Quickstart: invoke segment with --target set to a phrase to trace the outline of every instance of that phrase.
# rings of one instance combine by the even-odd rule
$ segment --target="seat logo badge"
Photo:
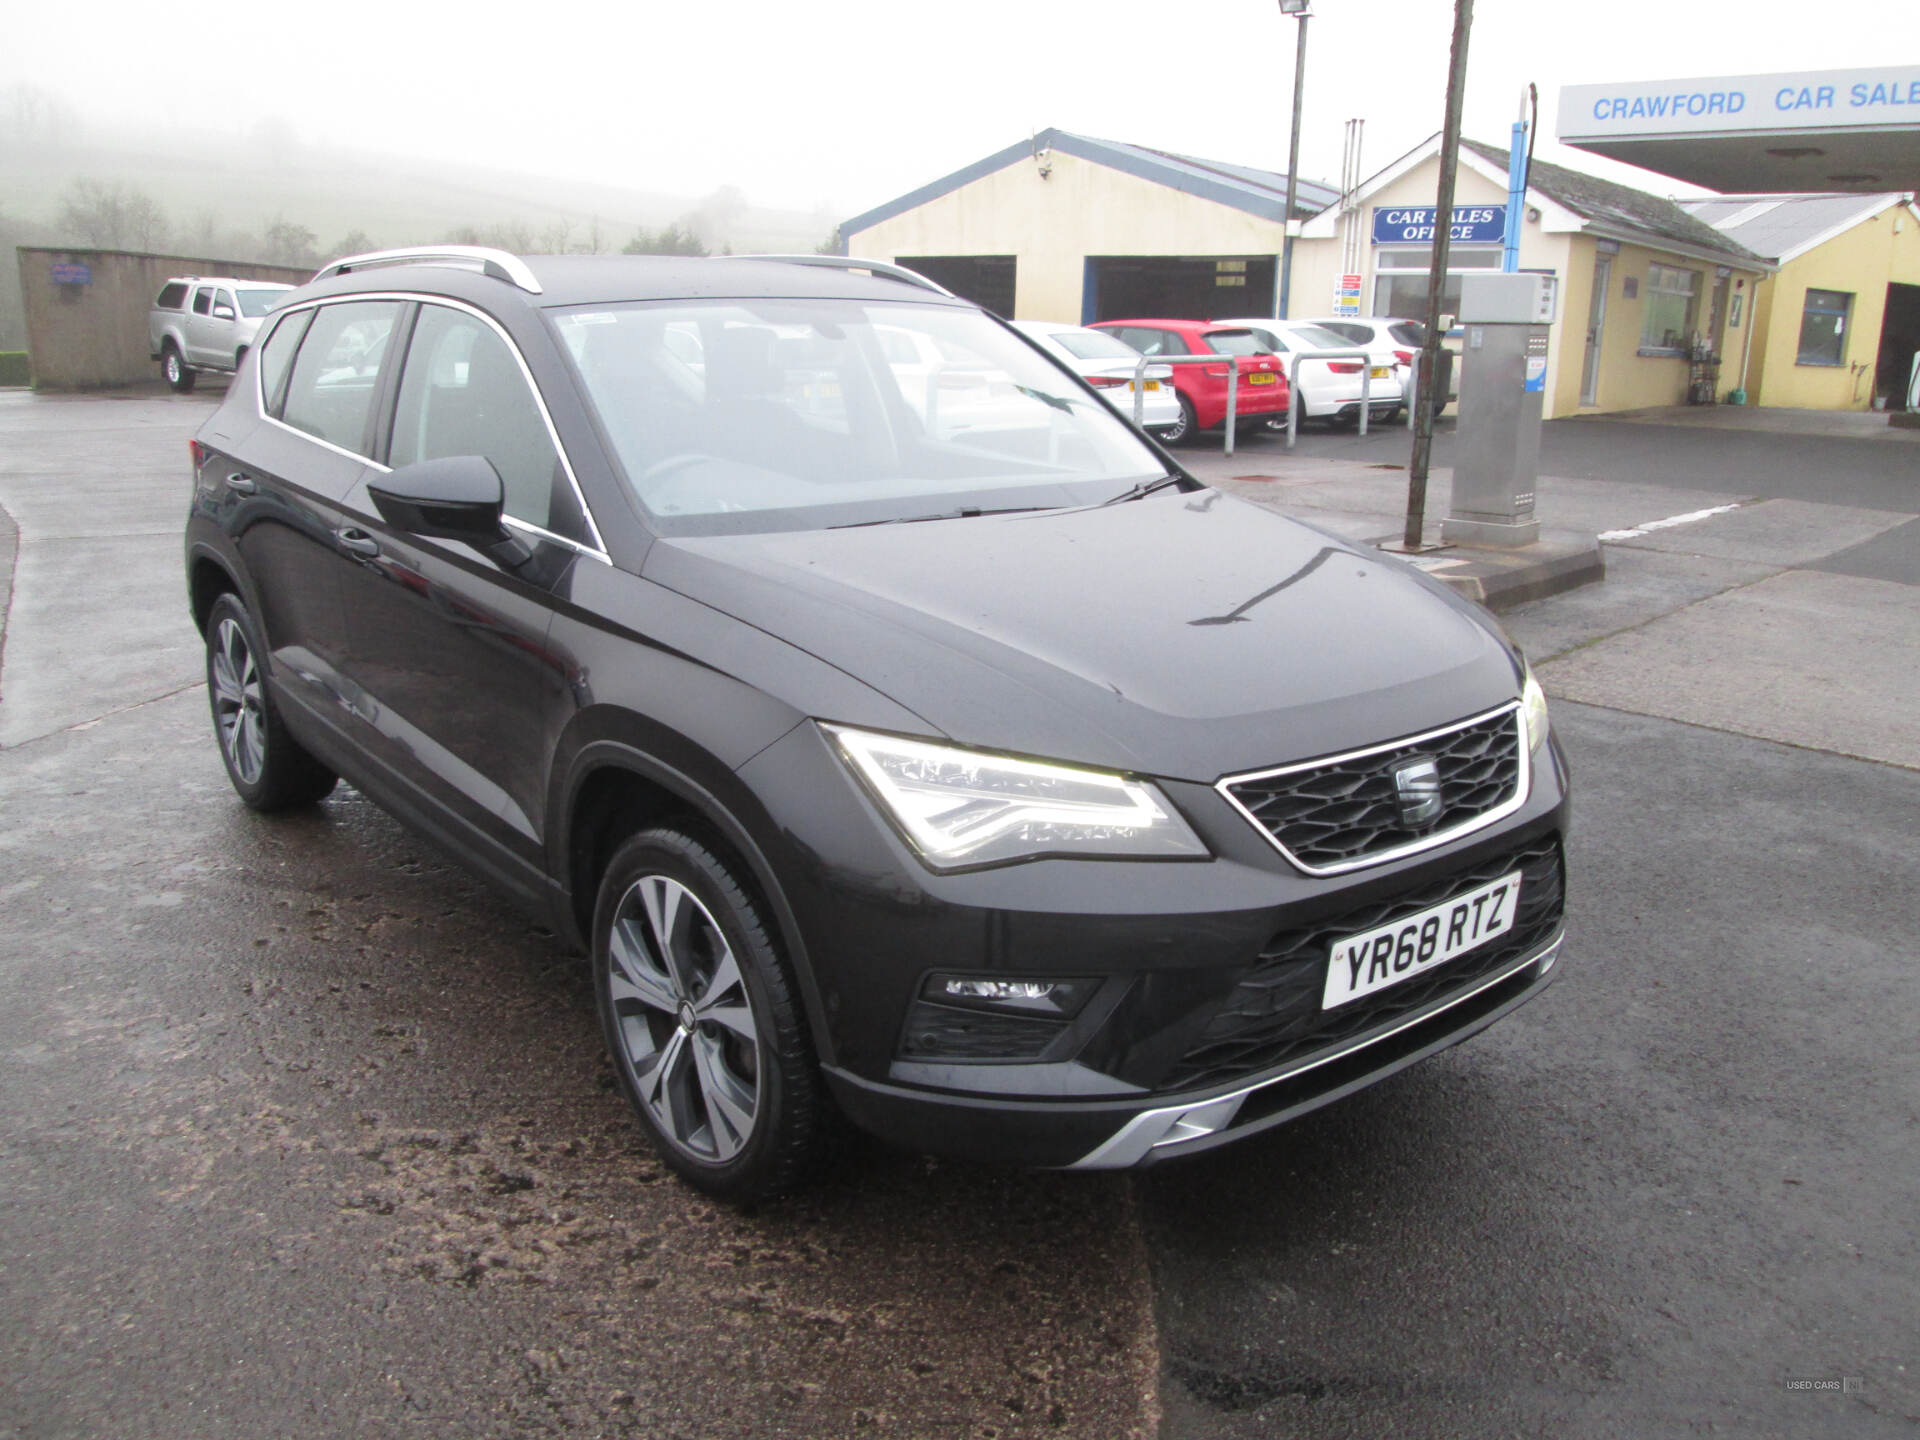
[[[1392,776],[1401,820],[1408,828],[1422,826],[1438,817],[1442,807],[1441,783],[1436,763],[1431,757],[1420,756],[1400,763],[1393,769]]]

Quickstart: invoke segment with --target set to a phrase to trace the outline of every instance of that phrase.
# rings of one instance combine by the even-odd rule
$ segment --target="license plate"
[[[1323,996],[1323,1009],[1330,1009],[1424,973],[1512,929],[1522,878],[1517,870],[1470,891],[1379,928],[1339,939],[1332,945]]]
[[[1370,368],[1370,379],[1385,379],[1389,377],[1389,367],[1383,366],[1375,366]]]
[[[1270,372],[1254,372],[1247,377],[1249,384],[1258,385],[1264,385],[1276,383],[1276,376]]]
[[[1146,391],[1151,392],[1158,391],[1161,387],[1161,381],[1149,379],[1143,382],[1142,388]],[[1131,381],[1128,386],[1130,391],[1135,388]]]

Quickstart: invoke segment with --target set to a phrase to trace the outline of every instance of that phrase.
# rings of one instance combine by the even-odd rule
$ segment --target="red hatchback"
[[[1126,319],[1097,322],[1092,328],[1108,332],[1150,356],[1215,355],[1240,357],[1240,384],[1235,404],[1237,417],[1262,417],[1287,411],[1290,389],[1279,359],[1265,350],[1250,329],[1208,321],[1180,319]],[[1226,418],[1230,365],[1224,361],[1220,365],[1180,364],[1171,367],[1183,417],[1181,426],[1160,432],[1168,444],[1191,440],[1200,431],[1218,429]]]

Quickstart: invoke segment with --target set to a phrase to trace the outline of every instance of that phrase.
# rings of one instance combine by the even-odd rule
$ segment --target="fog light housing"
[[[1096,978],[1049,979],[936,973],[927,977],[909,1011],[900,1050],[902,1057],[918,1060],[984,1061],[1032,1061],[1057,1058],[1049,1053],[1066,1036],[1070,1023],[1103,982]]]

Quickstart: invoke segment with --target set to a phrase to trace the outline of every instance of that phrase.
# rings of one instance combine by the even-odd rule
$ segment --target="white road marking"
[[[1676,515],[1648,522],[1634,528],[1603,532],[1597,536],[1600,541],[1619,541],[1638,537],[1656,531],[1696,522],[1740,508],[1742,501],[1725,505]]]

